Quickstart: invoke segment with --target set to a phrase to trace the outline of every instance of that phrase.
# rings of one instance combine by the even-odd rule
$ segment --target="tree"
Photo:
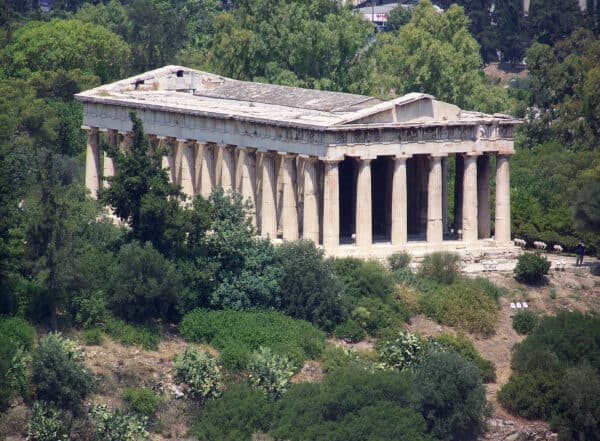
[[[524,17],[522,11],[522,2],[519,0],[500,0],[495,2],[495,14],[496,28],[495,28],[497,47],[502,53],[502,61],[506,61],[512,63],[520,62],[523,58],[525,54],[525,50],[528,44],[529,38],[526,32],[526,27]]]
[[[399,6],[389,11],[387,18],[386,31],[396,32],[403,26],[409,22],[410,22],[412,15],[412,10],[413,9],[401,6]]]
[[[573,205],[574,211],[574,215],[577,226],[583,231],[598,234],[600,231],[600,164],[595,167],[581,172],[581,176],[577,181],[577,189],[575,195],[575,200]]]
[[[552,45],[559,40],[569,36],[574,30],[583,24],[582,16],[577,0],[532,0],[529,9],[528,21],[531,33],[538,42],[545,44]]]
[[[120,171],[113,177],[106,178],[111,185],[99,192],[99,198],[103,203],[111,206],[117,216],[129,224],[131,228],[130,237],[142,243],[149,241],[158,251],[168,254],[183,241],[185,233],[182,227],[184,221],[180,207],[180,200],[183,196],[176,185],[169,183],[167,172],[162,166],[162,150],[151,151],[149,143],[144,134],[142,122],[134,113],[130,114],[134,136],[133,145],[124,153],[115,146],[103,145],[109,157],[113,159],[116,169]]]

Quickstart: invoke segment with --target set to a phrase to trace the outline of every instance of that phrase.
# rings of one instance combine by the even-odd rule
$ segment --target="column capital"
[[[446,157],[449,155],[446,153],[432,153],[428,156],[432,159],[441,159]]]
[[[332,158],[326,157],[319,157],[318,160],[324,163],[329,164],[338,164],[340,161],[341,163],[343,159]]]
[[[467,158],[475,158],[483,155],[483,152],[477,151],[473,151],[469,152],[464,152],[463,155]]]
[[[99,131],[99,129],[97,127],[91,126],[82,125],[81,128],[82,129],[86,131],[94,133]]]
[[[297,157],[299,155],[295,153],[277,151],[277,154],[282,157],[286,159],[293,159]]]
[[[411,154],[402,153],[394,155],[393,159],[396,161],[404,160],[405,161],[408,159],[412,158],[413,155]]]
[[[515,154],[515,151],[511,150],[499,150],[501,151],[497,151],[496,154],[498,156],[509,156],[509,157]]]

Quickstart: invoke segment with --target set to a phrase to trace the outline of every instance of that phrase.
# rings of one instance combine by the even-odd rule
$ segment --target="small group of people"
[[[582,266],[585,250],[585,246],[582,240],[579,240],[579,241],[575,249],[576,257],[576,266]]]

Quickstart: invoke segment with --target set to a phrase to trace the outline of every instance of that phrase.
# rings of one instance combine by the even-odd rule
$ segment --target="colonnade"
[[[228,145],[223,145],[149,135],[153,148],[165,148],[168,154],[163,158],[163,167],[168,168],[171,181],[181,186],[184,193],[190,196],[199,195],[207,198],[216,186],[238,191],[253,204],[252,221],[261,236],[272,238],[281,237],[285,240],[294,240],[303,237],[322,244],[325,250],[340,247],[340,159],[323,158]],[[496,156],[495,227],[495,240],[499,243],[510,243],[510,202],[509,159],[511,152],[489,152],[485,153],[457,153],[454,195],[454,229],[462,231],[462,241],[471,242],[490,237],[491,231],[489,182],[491,174],[489,158],[492,154]],[[444,240],[449,228],[447,216],[447,154],[417,155],[428,160],[428,167],[424,167],[426,187],[426,241],[434,246]],[[389,239],[392,245],[402,246],[408,244],[408,212],[415,207],[409,206],[409,191],[413,191],[413,183],[408,182],[407,161],[412,154],[384,155],[393,162],[391,181],[391,191]],[[378,157],[354,157],[357,163],[355,194],[355,247],[368,248],[373,244],[372,161]],[[112,176],[117,172],[111,159],[104,153],[102,173],[100,169],[99,134],[103,132],[106,143],[127,148],[132,134],[87,127],[86,186],[95,197],[102,178]]]

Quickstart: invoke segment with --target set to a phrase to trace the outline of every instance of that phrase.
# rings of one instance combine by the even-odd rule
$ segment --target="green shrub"
[[[386,335],[396,335],[397,332],[403,329],[405,323],[410,317],[410,312],[409,308],[397,301],[391,298],[385,300],[374,297],[365,297],[354,300],[354,308],[351,314],[353,320],[357,322],[370,334],[379,337]]]
[[[358,352],[353,349],[348,349],[337,346],[328,346],[323,352],[321,359],[322,365],[326,372],[330,372],[342,369],[346,369],[352,367],[360,367],[367,364],[359,356]]]
[[[558,408],[558,402],[560,395],[560,374],[555,372],[537,370],[527,373],[515,375],[511,375],[509,382],[502,386],[497,395],[498,400],[500,404],[513,414],[527,418],[536,418],[547,419],[557,412]]]
[[[547,348],[528,348],[531,350],[521,350],[520,348],[523,343],[514,344],[511,362],[511,367],[515,372],[524,373],[539,370],[556,370],[560,369],[560,361],[556,354]]]
[[[538,322],[538,318],[532,311],[523,310],[518,312],[513,316],[512,323],[513,329],[520,334],[529,334],[537,326]]]
[[[498,307],[495,301],[490,297],[485,289],[476,281],[471,279],[461,278],[451,285],[442,285],[434,291],[419,296],[419,306],[422,312],[440,323],[467,331],[487,335],[494,334],[498,316]]]
[[[523,253],[518,258],[517,264],[514,270],[515,279],[520,282],[528,284],[539,284],[544,280],[544,276],[547,275],[551,264],[546,258],[538,253]]]
[[[142,346],[145,349],[155,350],[158,349],[159,337],[159,330],[148,326],[136,325],[132,325],[125,322],[123,320],[112,317],[107,320],[104,329],[105,332],[125,346],[136,345]]]
[[[71,308],[75,323],[85,329],[92,328],[104,324],[110,317],[110,313],[107,308],[105,295],[103,291],[99,290],[97,290],[77,296],[72,300]]]
[[[300,240],[295,242],[285,242],[276,249],[277,255],[282,265],[284,275],[281,282],[281,299],[282,309],[292,317],[305,320],[327,331],[331,330],[337,324],[344,320],[347,313],[347,308],[343,286],[334,273],[331,261],[323,259],[323,250],[318,249],[312,241],[306,240]]]
[[[376,347],[380,360],[393,368],[401,371],[407,369],[413,369],[418,365],[421,360],[421,351],[422,347],[421,342],[418,336],[409,332],[400,332],[396,339],[389,341],[379,341]]]
[[[190,430],[191,435],[200,440],[223,441],[251,441],[253,433],[259,431],[268,432],[272,417],[273,405],[261,391],[251,388],[248,384],[235,383],[228,386],[224,393],[219,399],[208,402],[194,421]]]
[[[291,361],[286,357],[272,353],[269,348],[262,347],[254,351],[248,364],[249,380],[252,385],[262,390],[271,399],[276,399],[280,398],[282,394],[286,392],[289,387],[295,369]]]
[[[155,392],[148,388],[127,388],[124,393],[124,399],[130,409],[136,413],[150,417],[155,413],[157,408],[160,403],[160,399]]]
[[[33,350],[31,368],[31,381],[35,389],[36,399],[53,403],[59,408],[76,410],[80,407],[83,401],[93,390],[94,385],[92,376],[83,364],[83,356],[75,347],[74,342],[57,334],[51,333],[45,338],[40,339],[38,346]]]
[[[45,402],[35,401],[32,407],[32,413],[27,425],[27,439],[33,441],[50,441],[69,440],[69,433],[70,429],[67,421],[68,417],[64,412]]]
[[[487,278],[477,276],[474,280],[475,284],[481,287],[488,295],[491,299],[497,302],[499,301],[500,297],[506,294],[506,289],[499,286],[495,284]]]
[[[458,254],[446,252],[435,252],[424,257],[419,269],[419,276],[434,280],[439,283],[451,285],[457,278],[460,270],[460,264],[461,260]]]
[[[344,284],[347,295],[354,298],[367,297],[377,297],[383,299],[390,298],[394,292],[395,286],[391,273],[380,263],[374,260],[366,261],[355,258],[338,258],[332,260],[335,271]]]
[[[191,347],[187,347],[184,352],[175,356],[173,364],[173,376],[176,381],[186,384],[186,395],[196,399],[203,400],[220,396],[223,387],[221,369],[212,355],[207,352],[201,351]]]
[[[456,352],[477,366],[480,371],[482,378],[484,382],[495,382],[496,378],[495,366],[491,361],[483,358],[478,352],[470,339],[460,333],[454,335],[445,333],[436,338],[436,339],[443,347]]]
[[[224,368],[234,371],[244,370],[247,366],[251,356],[251,351],[245,346],[234,340],[229,340],[219,345],[220,348],[219,359]]]
[[[398,252],[391,254],[393,255],[388,256],[387,261],[391,271],[395,272],[400,269],[408,268],[411,261],[412,257],[409,253],[405,251],[400,251],[402,252]]]
[[[16,346],[12,340],[9,340],[7,336],[0,334],[0,411],[6,410],[15,392],[13,389],[10,374],[12,366],[12,361],[17,351]]]
[[[146,429],[147,423],[147,418],[134,415],[125,414],[118,410],[111,410],[106,406],[93,406],[90,410],[89,414],[95,424],[95,430],[97,438],[102,440],[129,441],[140,441],[149,439],[149,433]]]
[[[278,402],[270,434],[276,439],[285,439],[293,441],[318,440],[341,441],[394,440],[431,441],[431,437],[427,434],[424,418],[411,409],[411,400],[413,395],[411,378],[403,373],[383,372],[370,373],[361,369],[336,370],[325,377],[324,381],[318,384],[301,383],[292,385],[290,389]]]
[[[101,345],[104,339],[103,334],[101,330],[97,328],[86,329],[83,333],[83,338],[86,345]]]
[[[345,322],[338,325],[335,329],[334,334],[337,338],[345,340],[349,342],[354,343],[361,341],[366,337],[366,332],[360,324],[353,320],[349,320]]]
[[[24,319],[17,317],[13,317],[9,318],[0,318],[0,334],[11,340],[16,344],[21,346],[26,351],[30,351],[33,346],[35,333],[35,329]]]
[[[277,350],[281,355],[283,348],[286,353],[302,354],[302,362],[305,358],[317,359],[324,347],[324,334],[312,325],[304,321],[293,319],[278,311],[259,311],[206,310],[198,309],[185,315],[179,326],[180,333],[185,339],[192,342],[212,344],[219,349],[225,348],[232,340],[251,351],[255,350],[262,346]]]
[[[420,365],[415,377],[415,387],[416,391],[415,402],[416,408],[426,419],[430,434],[442,440],[475,440],[485,430],[485,419],[488,415],[489,411],[479,369],[473,364],[455,352],[431,352]]]

